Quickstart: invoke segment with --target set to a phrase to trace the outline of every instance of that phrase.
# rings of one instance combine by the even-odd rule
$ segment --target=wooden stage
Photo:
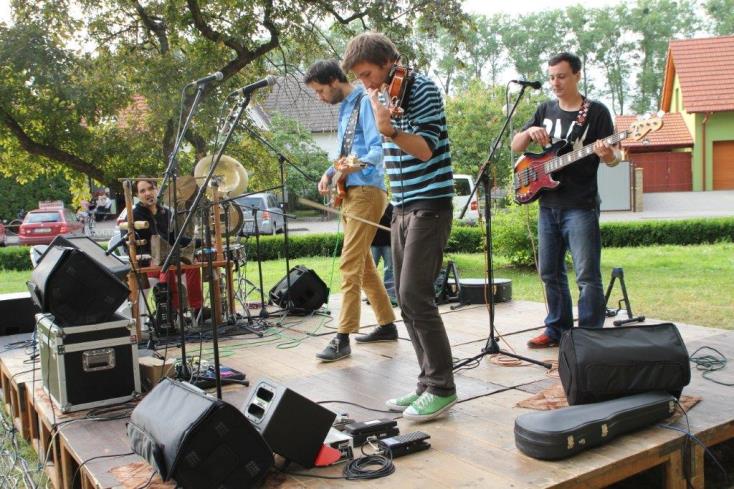
[[[419,430],[430,434],[431,449],[395,460],[396,472],[384,479],[359,482],[320,479],[274,473],[266,479],[265,487],[381,487],[426,488],[436,487],[517,488],[582,488],[605,487],[657,466],[661,475],[660,487],[686,489],[685,473],[690,474],[693,488],[704,488],[704,450],[694,445],[692,457],[683,457],[684,435],[655,426],[617,439],[606,445],[564,461],[542,462],[523,455],[515,448],[513,430],[514,418],[529,410],[516,407],[517,403],[560,381],[538,366],[500,366],[485,358],[476,368],[459,372],[456,379],[460,401],[447,416],[422,425],[399,419],[401,434]],[[332,334],[335,320],[316,316],[309,318],[289,317],[280,328],[280,337],[270,337],[267,342],[250,334],[221,340],[222,364],[245,372],[253,386],[263,376],[282,383],[314,401],[349,401],[382,410],[385,399],[404,394],[414,388],[417,371],[415,356],[404,327],[399,322],[400,342],[366,345],[352,344],[352,357],[330,364],[318,362],[314,355],[323,348]],[[95,421],[84,419],[84,412],[65,417],[52,408],[40,385],[40,370],[33,370],[22,347],[0,352],[0,366],[3,398],[21,435],[32,443],[43,460],[48,454],[48,474],[56,488],[135,488],[144,486],[152,474],[150,467],[135,455],[101,458],[84,463],[92,457],[130,453],[125,430],[125,420]],[[704,399],[689,412],[691,430],[708,447],[734,438],[734,412],[731,387],[722,387],[706,380],[693,368],[691,383],[683,393]],[[516,301],[497,305],[495,322],[499,333],[517,353],[537,359],[554,360],[558,349],[531,351],[524,346],[528,339],[537,334],[545,314],[544,304]],[[488,312],[483,306],[468,306],[452,312],[446,304],[441,308],[455,357],[470,357],[480,352],[488,333]],[[729,358],[734,358],[734,331],[678,324],[690,354],[701,345],[713,346]],[[327,404],[329,408],[361,421],[390,416],[342,404]],[[226,386],[224,399],[241,408],[248,395],[248,387]],[[312,475],[341,476],[342,465],[307,471]],[[724,382],[734,382],[734,369],[730,367],[714,375]],[[370,307],[364,308],[362,316],[365,330],[375,325]],[[0,350],[12,342],[28,338],[28,334],[0,338]],[[331,297],[331,314],[337,318],[340,296]],[[174,487],[155,478],[149,487]],[[198,352],[198,343],[187,348],[188,354]],[[675,426],[686,428],[682,417]]]

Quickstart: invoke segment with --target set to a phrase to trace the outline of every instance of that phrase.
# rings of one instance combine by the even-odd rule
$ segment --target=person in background
[[[372,242],[371,248],[371,252],[376,266],[378,266],[381,259],[383,263],[383,283],[393,306],[397,306],[391,248],[391,239],[390,232],[382,229],[378,229]],[[389,227],[391,222],[393,209],[392,203],[389,203],[379,223],[384,226]]]

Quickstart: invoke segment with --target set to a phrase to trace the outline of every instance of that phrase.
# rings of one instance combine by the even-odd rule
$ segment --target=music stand
[[[472,363],[487,355],[500,354],[551,369],[552,364],[533,359],[500,349],[495,333],[495,310],[492,241],[491,224],[491,191],[488,171],[493,162],[498,147],[513,115],[526,89],[526,85],[522,85],[521,89],[511,109],[508,114],[502,127],[486,160],[481,166],[477,175],[477,182],[481,182],[484,193],[484,208],[485,232],[487,243],[485,250],[485,258],[488,265],[489,291],[488,295],[489,309],[489,323],[490,329],[488,338],[484,348],[476,355],[458,362],[453,368],[455,370]],[[461,213],[459,219],[463,218],[472,199],[479,186],[475,185],[471,192]]]

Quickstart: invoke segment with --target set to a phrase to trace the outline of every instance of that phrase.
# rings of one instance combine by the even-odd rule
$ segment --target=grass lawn
[[[604,248],[602,256],[604,290],[609,285],[612,267],[623,267],[629,296],[634,313],[667,320],[730,329],[734,329],[734,243],[723,243],[712,245],[684,246],[662,246],[639,248]],[[495,258],[495,276],[512,279],[513,299],[543,302],[543,288],[535,270],[511,268],[500,258]],[[291,267],[301,264],[314,269],[334,293],[340,291],[340,277],[337,260],[325,257],[290,259]],[[482,254],[452,254],[447,257],[455,261],[462,277],[482,277],[485,266]],[[0,276],[0,293],[23,291],[31,272],[15,272],[1,271]],[[267,291],[286,274],[285,261],[262,262],[265,290]],[[247,278],[257,284],[257,263],[249,262],[246,267]],[[623,297],[618,280],[610,298],[610,306],[617,307],[617,301]],[[572,296],[576,299],[575,282],[571,273]]]

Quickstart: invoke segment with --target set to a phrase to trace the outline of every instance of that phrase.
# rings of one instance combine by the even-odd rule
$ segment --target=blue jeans
[[[383,278],[383,284],[391,301],[396,302],[396,297],[394,280],[393,263],[390,244],[385,246],[371,246],[371,252],[374,260],[375,266],[379,265],[380,258],[382,258],[384,271]]]
[[[545,333],[552,339],[558,341],[564,330],[569,330],[573,325],[572,301],[569,289],[565,259],[566,251],[570,249],[579,290],[578,311],[578,323],[580,327],[602,327],[605,319],[605,300],[600,268],[601,252],[601,244],[598,209],[555,209],[541,206],[538,220],[540,275],[545,287],[548,311],[545,321],[546,328]]]

